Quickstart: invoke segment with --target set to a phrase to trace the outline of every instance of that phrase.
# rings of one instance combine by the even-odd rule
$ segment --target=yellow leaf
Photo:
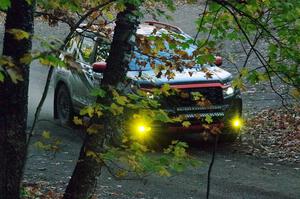
[[[30,53],[26,53],[25,55],[24,53],[24,56],[20,58],[20,63],[23,64],[27,64],[31,63],[32,59],[32,55]]]
[[[296,99],[300,99],[300,89],[295,89],[297,88],[293,89],[291,92],[291,95],[295,97]]]
[[[121,12],[125,10],[126,6],[125,7],[124,3],[118,2],[116,5],[116,10],[119,12]]]
[[[51,62],[49,60],[42,58],[40,58],[39,61],[42,65],[50,65]]]
[[[22,81],[24,80],[21,73],[14,68],[9,68],[8,67],[7,72],[9,75],[13,83],[15,83],[15,84],[19,82],[17,81]]]
[[[128,173],[124,170],[119,170],[116,172],[116,176],[119,177],[125,177],[127,174]]]
[[[119,96],[115,97],[117,103],[124,106],[125,105],[127,105],[125,104],[129,102],[127,98],[128,97],[122,96]]]
[[[88,107],[84,107],[84,108],[80,110],[80,115],[84,116],[82,115],[89,115],[87,116],[92,117],[94,113],[94,108],[91,106],[86,106]]]
[[[192,124],[188,121],[184,121],[183,123],[182,121],[182,126],[187,128]]]
[[[73,121],[76,126],[77,125],[83,125],[83,123],[82,119],[81,119],[76,116],[73,118]]]
[[[249,73],[249,72],[248,68],[243,68],[240,72],[240,74],[244,77],[248,75]]]
[[[162,176],[167,176],[168,177],[172,175],[167,171],[167,169],[163,167],[162,167],[161,167],[159,171],[159,175]]]
[[[108,12],[106,16],[108,17],[108,20],[114,20],[115,16],[111,13],[109,11],[109,14]]]
[[[91,135],[92,134],[94,134],[99,133],[97,132],[101,129],[103,129],[103,125],[96,124],[92,124],[87,130],[87,133]]]
[[[38,141],[34,143],[35,147],[39,149],[44,149],[45,147],[45,145],[40,141]]]
[[[161,88],[162,92],[167,93],[171,88],[169,84],[163,84],[163,86]]]
[[[236,78],[238,79],[234,79],[232,83],[233,86],[238,88],[242,90],[243,91],[247,90],[246,89],[246,87],[242,79],[240,78]]]
[[[31,34],[23,30],[19,29],[8,29],[7,32],[13,35],[16,40],[29,39],[30,35]]]
[[[113,115],[119,115],[123,113],[124,108],[120,106],[116,105],[118,104],[112,103],[110,107],[110,110]]]
[[[51,135],[49,131],[43,131],[42,136],[44,139],[50,139]]]
[[[0,58],[0,66],[14,67],[15,65],[12,58],[7,56],[3,56],[1,57]]]
[[[85,153],[87,157],[96,158],[97,158],[97,154],[93,151],[89,150],[88,149]]]
[[[213,120],[211,116],[210,115],[206,115],[205,117],[205,121],[209,124],[213,122]]]

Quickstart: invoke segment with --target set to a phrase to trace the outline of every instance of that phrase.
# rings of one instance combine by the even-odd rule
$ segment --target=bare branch
[[[49,13],[40,11],[36,11],[34,16],[37,17],[47,17],[52,20],[59,21],[65,23],[71,27],[75,26],[74,25],[73,21],[69,18],[65,16],[63,17],[59,17],[56,15],[52,13]]]
[[[197,38],[201,30],[203,23],[206,11],[207,11],[208,4],[208,0],[206,0],[205,5],[204,11],[203,11],[201,20],[199,25],[198,30],[194,38],[194,45],[195,43]]]

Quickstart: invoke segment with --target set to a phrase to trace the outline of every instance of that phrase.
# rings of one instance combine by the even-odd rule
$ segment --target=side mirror
[[[107,67],[106,62],[96,62],[92,64],[93,71],[99,73],[103,73],[105,71],[106,67]]]
[[[222,64],[222,57],[220,56],[215,56],[215,65],[217,66],[221,66]]]

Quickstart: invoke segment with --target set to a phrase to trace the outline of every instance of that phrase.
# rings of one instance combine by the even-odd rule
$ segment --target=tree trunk
[[[97,179],[100,175],[103,164],[92,157],[88,157],[86,151],[92,151],[96,153],[100,153],[104,151],[103,146],[106,138],[113,132],[118,130],[118,126],[111,125],[115,122],[115,118],[111,118],[107,116],[104,119],[104,128],[96,134],[90,135],[86,135],[75,170],[64,194],[64,199],[88,199],[92,197],[96,187]],[[107,61],[107,69],[104,74],[104,78],[101,85],[105,87],[110,86],[116,86],[125,79],[129,61],[133,46],[131,42],[129,42],[132,36],[136,31],[138,23],[138,17],[133,13],[136,11],[136,7],[128,4],[125,10],[117,15],[116,26],[114,32],[113,41],[111,45],[111,49]],[[99,98],[97,102],[110,104],[112,100],[108,98],[102,101]]]
[[[11,6],[8,10],[6,15],[4,43],[3,50],[3,55],[11,57],[16,69],[20,71],[24,81],[14,84],[6,72],[5,76],[4,82],[0,83],[0,199],[18,199],[20,196],[20,187],[26,156],[26,137],[27,117],[28,107],[27,109],[28,97],[29,69],[29,65],[21,64],[19,60],[26,54],[30,52],[32,44],[31,39],[15,40],[12,34],[7,33],[7,29],[20,29],[31,34],[33,33],[33,18],[34,2],[30,5],[24,0],[11,0]],[[6,67],[2,66],[6,71]]]

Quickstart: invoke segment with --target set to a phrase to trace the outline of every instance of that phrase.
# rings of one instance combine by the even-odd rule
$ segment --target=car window
[[[103,41],[99,41],[97,46],[96,61],[98,62],[105,61],[107,58],[109,54],[110,47],[110,43],[105,42]]]
[[[147,71],[152,70],[151,66],[150,65],[149,57],[138,52],[136,48],[135,47],[134,55],[129,64],[129,70],[132,71]]]
[[[77,58],[78,54],[78,46],[80,42],[80,36],[78,35],[73,35],[72,39],[67,43],[65,50],[66,53],[72,55],[73,57],[77,59],[78,57]]]
[[[93,60],[93,50],[95,45],[95,41],[91,38],[87,37],[83,37],[82,43],[80,48],[80,52],[82,57],[82,61],[89,63],[91,63]]]

